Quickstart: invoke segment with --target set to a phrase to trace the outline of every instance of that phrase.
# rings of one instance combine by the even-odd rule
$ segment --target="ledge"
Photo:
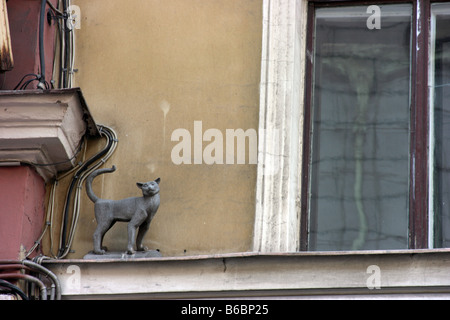
[[[4,91],[0,91],[0,161],[4,163],[26,163],[34,165],[39,174],[47,181],[61,171],[69,170],[74,166],[75,156],[83,136],[87,133],[92,136],[99,135],[97,128],[79,88],[71,89]]]
[[[61,282],[64,298],[82,299],[95,297],[100,298],[179,298],[246,297],[250,298],[277,297],[303,298],[320,297],[380,297],[388,295],[399,297],[439,297],[450,298],[450,250],[445,249],[425,250],[360,251],[352,252],[305,252],[270,254],[248,252],[243,253],[176,257],[143,258],[131,261],[115,260],[46,260],[42,263],[57,275]],[[379,289],[369,289],[374,276],[369,266],[379,267]]]

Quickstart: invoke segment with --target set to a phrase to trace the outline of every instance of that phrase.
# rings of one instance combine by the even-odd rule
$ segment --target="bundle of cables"
[[[26,74],[19,82],[13,90],[23,90],[27,89],[28,86],[35,81],[38,81],[40,84],[42,81],[43,85],[43,89],[44,87],[46,90],[50,89],[50,85],[49,84],[44,78],[43,80],[41,75],[33,74]],[[24,83],[24,80],[27,78],[29,79],[27,79]],[[27,77],[33,77],[31,78],[30,78]]]
[[[58,88],[71,88],[73,84],[73,76],[76,69],[74,69],[75,53],[75,34],[73,28],[73,21],[80,18],[72,14],[72,6],[70,0],[58,0],[56,7],[48,0],[41,0],[39,20],[39,61],[40,65],[39,74],[31,73],[24,75],[13,90],[25,90],[33,83],[37,82],[35,88],[45,90],[53,89],[55,82],[53,79],[48,82],[46,78],[45,39],[44,40],[45,30],[45,24],[47,20],[50,25],[52,20],[55,20],[58,29],[55,39],[53,67],[53,78],[58,77],[59,81]],[[46,15],[46,8],[48,4],[50,10]],[[57,70],[59,64],[59,72]],[[59,49],[59,54],[56,53]]]
[[[78,222],[81,204],[81,192],[83,183],[90,173],[102,166],[113,154],[117,146],[118,142],[117,135],[113,129],[107,126],[101,125],[97,125],[101,136],[107,140],[104,148],[86,161],[79,162],[79,164],[67,173],[57,177],[50,188],[49,202],[47,207],[46,220],[43,231],[33,247],[26,253],[26,257],[30,256],[33,251],[40,245],[42,239],[47,231],[51,229],[55,208],[55,199],[56,189],[59,181],[71,175],[72,175],[65,199],[64,208],[62,214],[62,220],[58,251],[55,255],[53,252],[53,242],[52,231],[49,232],[50,238],[50,251],[53,258],[62,259],[66,257],[70,252]]]
[[[13,260],[0,260],[0,294],[6,294],[17,299],[26,300],[38,299],[45,300],[61,300],[61,285],[56,275],[52,272],[37,262],[26,260],[19,261]],[[17,281],[21,281],[26,284],[20,286],[16,285]]]

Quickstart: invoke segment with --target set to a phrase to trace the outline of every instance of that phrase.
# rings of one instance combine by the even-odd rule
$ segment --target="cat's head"
[[[143,183],[137,182],[137,184],[138,188],[142,190],[143,196],[152,196],[158,193],[159,193],[160,189],[159,188],[160,178],[157,178],[156,180]]]

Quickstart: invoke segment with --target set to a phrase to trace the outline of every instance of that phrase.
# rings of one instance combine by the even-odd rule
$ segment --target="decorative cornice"
[[[75,156],[79,148],[82,139],[85,134],[92,135],[98,135],[97,128],[79,88],[72,89],[10,91],[0,91],[0,164],[6,162],[16,162],[34,165],[37,171],[46,181],[54,177],[57,173],[71,169],[75,164]]]

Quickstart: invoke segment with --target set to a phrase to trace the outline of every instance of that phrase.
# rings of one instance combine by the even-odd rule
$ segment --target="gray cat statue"
[[[137,183],[138,188],[142,190],[142,197],[134,197],[118,200],[107,200],[98,198],[94,193],[92,189],[92,183],[95,177],[101,174],[114,172],[116,169],[115,165],[111,168],[99,169],[91,173],[86,180],[86,191],[88,196],[94,203],[94,207],[97,226],[93,236],[94,248],[94,253],[101,255],[107,253],[102,244],[105,233],[118,221],[128,222],[128,239],[127,254],[131,255],[135,253],[134,247],[138,251],[145,251],[149,250],[142,244],[143,239],[149,228],[150,224],[156,213],[160,204],[159,186],[160,178],[153,181],[142,183]]]

